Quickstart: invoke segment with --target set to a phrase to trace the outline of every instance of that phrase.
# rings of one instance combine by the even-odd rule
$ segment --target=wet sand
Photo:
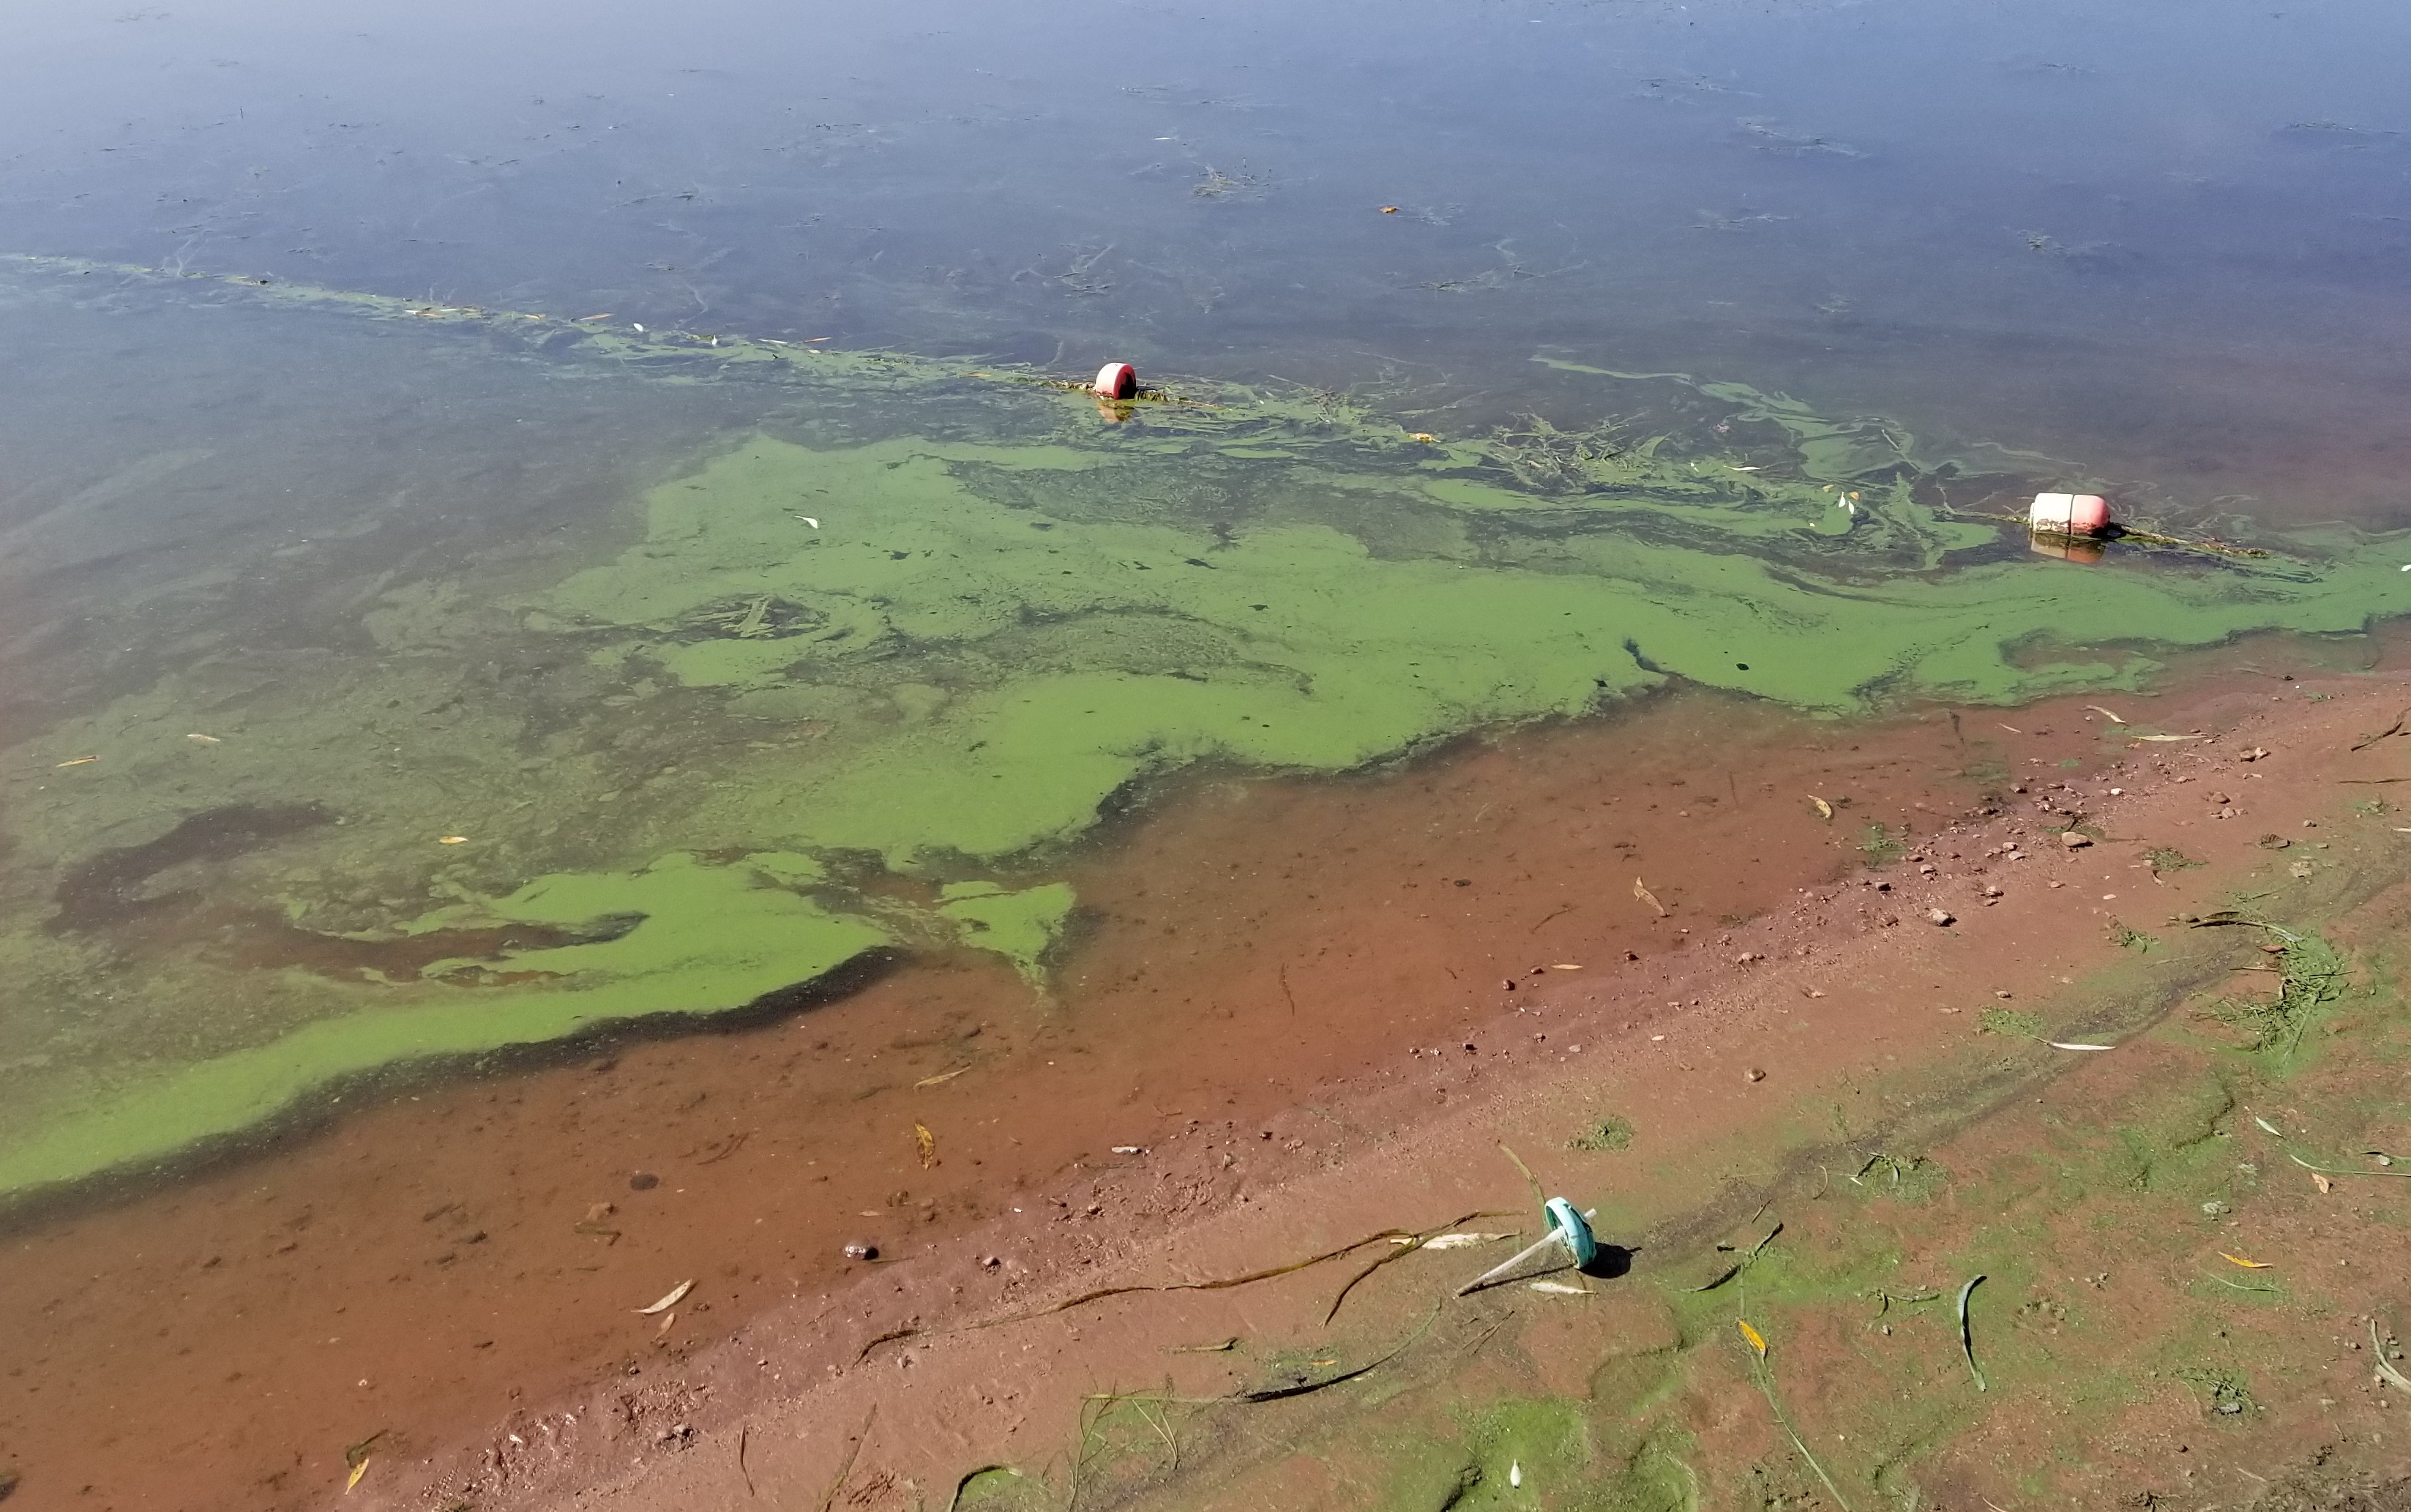
[[[1721,1229],[1745,1246],[1766,1202],[1750,1200],[1796,1152],[1867,1141],[2000,1046],[1979,1028],[1987,1007],[2037,1004],[2123,958],[2117,929],[2214,904],[2248,872],[2272,870],[2272,836],[2305,848],[2384,818],[2339,818],[2351,787],[2400,770],[2399,750],[2347,749],[2394,718],[2411,686],[2389,677],[2204,690],[2151,707],[2162,727],[2218,733],[2200,744],[2126,744],[2098,775],[2063,766],[2048,744],[2085,713],[2074,701],[2012,715],[2028,734],[2005,807],[1933,835],[1897,867],[1805,888],[1662,978],[1639,966],[1621,984],[1630,995],[1695,994],[1641,1009],[1555,984],[1451,1044],[1323,1090],[1324,1107],[1276,1119],[1202,1118],[1103,1170],[1086,1171],[962,1240],[917,1246],[891,1270],[714,1341],[652,1353],[606,1388],[499,1419],[485,1442],[398,1468],[378,1506],[458,1495],[482,1507],[731,1507],[759,1505],[937,1505],[980,1466],[1014,1465],[1059,1486],[1102,1394],[1157,1390],[1169,1402],[1230,1402],[1288,1359],[1308,1376],[1428,1343],[1442,1374],[1468,1370],[1489,1336],[1511,1320],[1542,1385],[1577,1393],[1598,1362],[1582,1339],[1498,1307],[1429,1313],[1430,1300],[1497,1256],[1418,1259],[1345,1285],[1398,1233],[1528,1225],[1524,1182],[1498,1147],[1519,1147],[1551,1190],[1600,1191],[1602,1237],[1654,1248],[1698,1248]],[[1965,1170],[2019,1161],[2070,1120],[2097,1119],[2134,1069],[2071,1054],[1976,1085],[1993,1103],[1942,1148]],[[1331,1442],[1292,1456],[1292,1423],[1213,1439],[1238,1478],[1191,1487],[1195,1505],[1315,1505],[1362,1500],[1380,1475]],[[1608,1359],[1673,1346],[1672,1326],[1644,1295],[1609,1290],[1578,1331],[1616,1341]],[[1642,1159],[1606,1166],[1566,1141],[1610,1108],[1647,1133]],[[1185,1289],[1337,1250],[1340,1259],[1225,1289]],[[2184,1466],[2184,1424],[2143,1425],[2154,1453]],[[2080,813],[2104,839],[2068,850],[2053,832]],[[1702,1432],[1736,1430],[1732,1403],[1699,1401]],[[2199,866],[2159,871],[2146,857],[2176,847]],[[1848,1371],[1848,1348],[1814,1353],[1814,1369]],[[2318,1445],[2294,1421],[2286,1452],[2308,1456]],[[2351,1431],[2384,1422],[2366,1390]],[[2219,967],[2170,991],[2219,985]],[[1117,1285],[1144,1294],[1079,1301]]]
[[[1932,967],[1918,910],[1858,883],[1870,823],[1920,841],[2008,801],[2016,781],[2078,781],[2105,756],[2102,718],[2073,700],[2017,713],[1934,711],[1866,727],[1808,722],[1728,701],[1675,694],[1603,721],[1467,744],[1403,769],[1331,782],[1198,780],[1120,821],[1073,877],[1091,908],[1045,1003],[1009,972],[971,957],[904,965],[846,999],[762,1027],[619,1047],[568,1065],[373,1099],[167,1188],[26,1219],[0,1251],[0,1283],[21,1301],[0,1330],[0,1441],[28,1505],[302,1507],[342,1487],[346,1448],[373,1440],[361,1505],[415,1505],[417,1489],[475,1484],[475,1505],[530,1505],[619,1472],[673,1428],[731,1432],[746,1413],[795,1413],[807,1378],[852,1403],[851,1357],[869,1337],[1083,1282],[1114,1265],[1159,1270],[1166,1224],[1215,1222],[1184,1254],[1247,1266],[1325,1229],[1446,1219],[1453,1203],[1512,1199],[1466,1134],[1464,1104],[1620,1074],[1676,1137],[1708,1140],[1801,1076],[1838,1072],[1864,1040],[1965,983]],[[1788,981],[1846,948],[1899,981],[1832,1005],[1821,1035],[1779,1040],[1730,990],[1805,1000]],[[2161,728],[2234,719],[2272,683],[2250,678],[2147,701]],[[915,1375],[994,1397],[1000,1375],[929,1357]],[[608,1434],[534,1426],[624,1398]],[[1458,1129],[1437,1166],[1398,1142],[1424,1126]],[[782,1454],[811,1460],[837,1439],[784,1433]],[[1680,1073],[1655,1065],[1658,1033],[1685,1040]],[[2069,970],[2102,948],[2092,926],[2064,950]],[[691,1278],[696,1287],[664,1315],[636,1312]],[[1985,921],[2036,906],[2014,894]],[[1095,1369],[1074,1350],[1054,1370]]]

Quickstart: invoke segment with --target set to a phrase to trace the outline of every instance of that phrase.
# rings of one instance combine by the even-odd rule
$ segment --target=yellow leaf
[[[1768,1346],[1764,1338],[1746,1321],[1737,1320],[1737,1326],[1746,1341],[1761,1359],[1767,1354]]]
[[[2226,1252],[2219,1252],[2224,1258],[2240,1267],[2253,1270],[2271,1268],[2272,1262],[2260,1262],[2244,1258]]]
[[[358,1484],[371,1462],[371,1459],[365,1456],[352,1467],[343,1490],[347,1493]]]
[[[925,1126],[916,1122],[913,1129],[920,1163],[926,1170],[935,1165],[936,1141],[933,1133]]]
[[[964,1074],[972,1068],[965,1067],[919,1080],[914,1084],[915,1090],[942,1084]]]
[[[1633,894],[1636,898],[1645,902],[1661,917],[1668,915],[1668,911],[1644,884],[1644,880],[1636,877],[1633,886]]]
[[[1812,793],[1808,795],[1822,820],[1831,821],[1835,813],[1833,807],[1827,800]]]
[[[468,837],[464,836],[454,835],[440,837],[438,843],[448,846],[467,843]]]

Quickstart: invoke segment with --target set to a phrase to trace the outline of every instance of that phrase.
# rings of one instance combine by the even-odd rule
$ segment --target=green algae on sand
[[[168,1054],[84,1054],[0,1121],[0,1195],[88,1175],[256,1126],[302,1097],[387,1064],[542,1042],[621,1019],[725,1010],[823,976],[870,949],[959,942],[994,952],[1037,984],[1074,900],[1049,870],[1118,794],[1188,767],[1336,774],[1472,732],[1590,713],[1631,691],[1682,679],[1840,717],[1911,696],[2004,703],[2077,688],[2132,687],[2155,667],[2135,647],[2209,645],[2256,629],[2343,632],[2411,608],[2396,542],[2338,534],[2293,539],[2264,561],[2152,557],[2087,572],[2010,556],[1996,527],[1951,514],[1938,485],[1962,476],[1880,422],[1823,419],[1796,400],[1714,384],[1683,390],[1732,421],[1729,443],[1545,429],[1427,443],[1381,419],[1223,388],[1138,409],[1118,427],[1029,373],[678,333],[643,337],[498,312],[120,270],[110,298],[199,298],[308,321],[405,322],[414,342],[484,342],[497,360],[728,389],[733,422],[695,461],[541,573],[480,578],[474,564],[384,585],[358,616],[363,652],[327,655],[282,693],[246,693],[257,724],[197,768],[181,713],[204,677],[172,678],[22,743],[9,759],[37,773],[108,732],[109,766],[22,797],[10,817],[20,877],[67,867],[122,841],[129,811],[167,818],[238,802],[317,801],[346,821],[292,842],[294,865],[251,880],[297,926],[348,940],[525,923],[568,929],[574,941],[442,963],[408,981],[228,967],[194,949],[116,963],[126,997],[178,1012]],[[356,759],[362,733],[402,752],[379,710],[445,705],[449,738],[373,772]],[[587,680],[535,720],[507,684],[470,669],[564,662]],[[86,966],[27,920],[0,931],[0,958],[65,975]],[[474,809],[476,867],[428,852],[427,806]],[[373,855],[395,904],[334,898]],[[709,779],[643,774],[624,749],[709,764]],[[919,894],[913,904],[830,881],[866,866]],[[263,984],[282,1005],[271,1024],[241,1001]]]

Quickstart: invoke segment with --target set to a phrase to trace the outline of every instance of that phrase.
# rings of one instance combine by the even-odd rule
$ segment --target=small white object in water
[[[1510,1479],[1511,1488],[1520,1488],[1521,1478],[1520,1461],[1511,1461]]]

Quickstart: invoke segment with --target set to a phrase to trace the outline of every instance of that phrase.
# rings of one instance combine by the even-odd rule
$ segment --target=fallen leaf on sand
[[[1588,1294],[1585,1288],[1555,1281],[1542,1280],[1530,1283],[1529,1289],[1546,1294],[1581,1296]]]
[[[2188,734],[2146,734],[2130,736],[2136,741],[2157,742],[2179,742],[2195,740],[2203,738],[2199,735]]]
[[[2272,1268],[2272,1262],[2260,1262],[2249,1259],[2226,1252],[2219,1252],[2221,1257],[2236,1266],[2250,1270]]]
[[[914,1139],[920,1163],[925,1170],[933,1167],[936,1159],[936,1141],[933,1134],[926,1126],[916,1122],[913,1127]]]
[[[101,757],[95,755],[69,760],[55,764],[56,768],[63,768],[78,766],[97,762]]]
[[[2331,1192],[2333,1185],[2330,1178],[2319,1172],[2314,1171],[2309,1173],[2317,1190],[2323,1195]]]
[[[1642,879],[1636,878],[1633,886],[1633,894],[1635,897],[1646,903],[1661,917],[1667,916],[1669,912],[1645,885]]]
[[[666,1333],[677,1320],[678,1315],[676,1311],[671,1311],[663,1315],[657,1327],[657,1335]]]
[[[358,1485],[365,1473],[374,1446],[387,1435],[388,1431],[382,1429],[346,1448],[343,1461],[350,1469],[343,1490],[347,1493]]]
[[[1439,1235],[1424,1242],[1421,1247],[1431,1250],[1444,1250],[1468,1247],[1501,1241],[1515,1236],[1504,1233],[1460,1232]]]
[[[1831,803],[1820,796],[1812,793],[1807,795],[1822,819],[1829,821],[1834,817],[1834,810]]]
[[[915,1090],[939,1085],[965,1074],[973,1068],[965,1067],[922,1079],[914,1083]]]
[[[1765,1357],[1768,1351],[1768,1345],[1761,1333],[1746,1321],[1737,1320],[1737,1326],[1747,1343],[1761,1359]]]
[[[2111,1045],[2079,1042],[2044,1041],[2049,1047],[2068,1051],[2091,1051],[2096,1052],[2111,1050],[2116,1047]]]
[[[1582,969],[1581,965],[1574,963],[1555,963],[1549,968],[1556,970],[1577,970]]]
[[[439,837],[438,843],[448,846],[467,843],[468,836],[456,835]]]
[[[213,744],[222,743],[219,737],[200,733],[188,733],[185,738],[196,743]]]
[[[696,1283],[691,1279],[679,1284],[656,1302],[646,1307],[635,1310],[640,1316],[649,1316],[665,1312],[683,1299],[692,1289]]]
[[[2098,705],[2086,705],[2087,710],[2099,713],[2113,722],[2124,725],[2128,722],[2112,711]]]

